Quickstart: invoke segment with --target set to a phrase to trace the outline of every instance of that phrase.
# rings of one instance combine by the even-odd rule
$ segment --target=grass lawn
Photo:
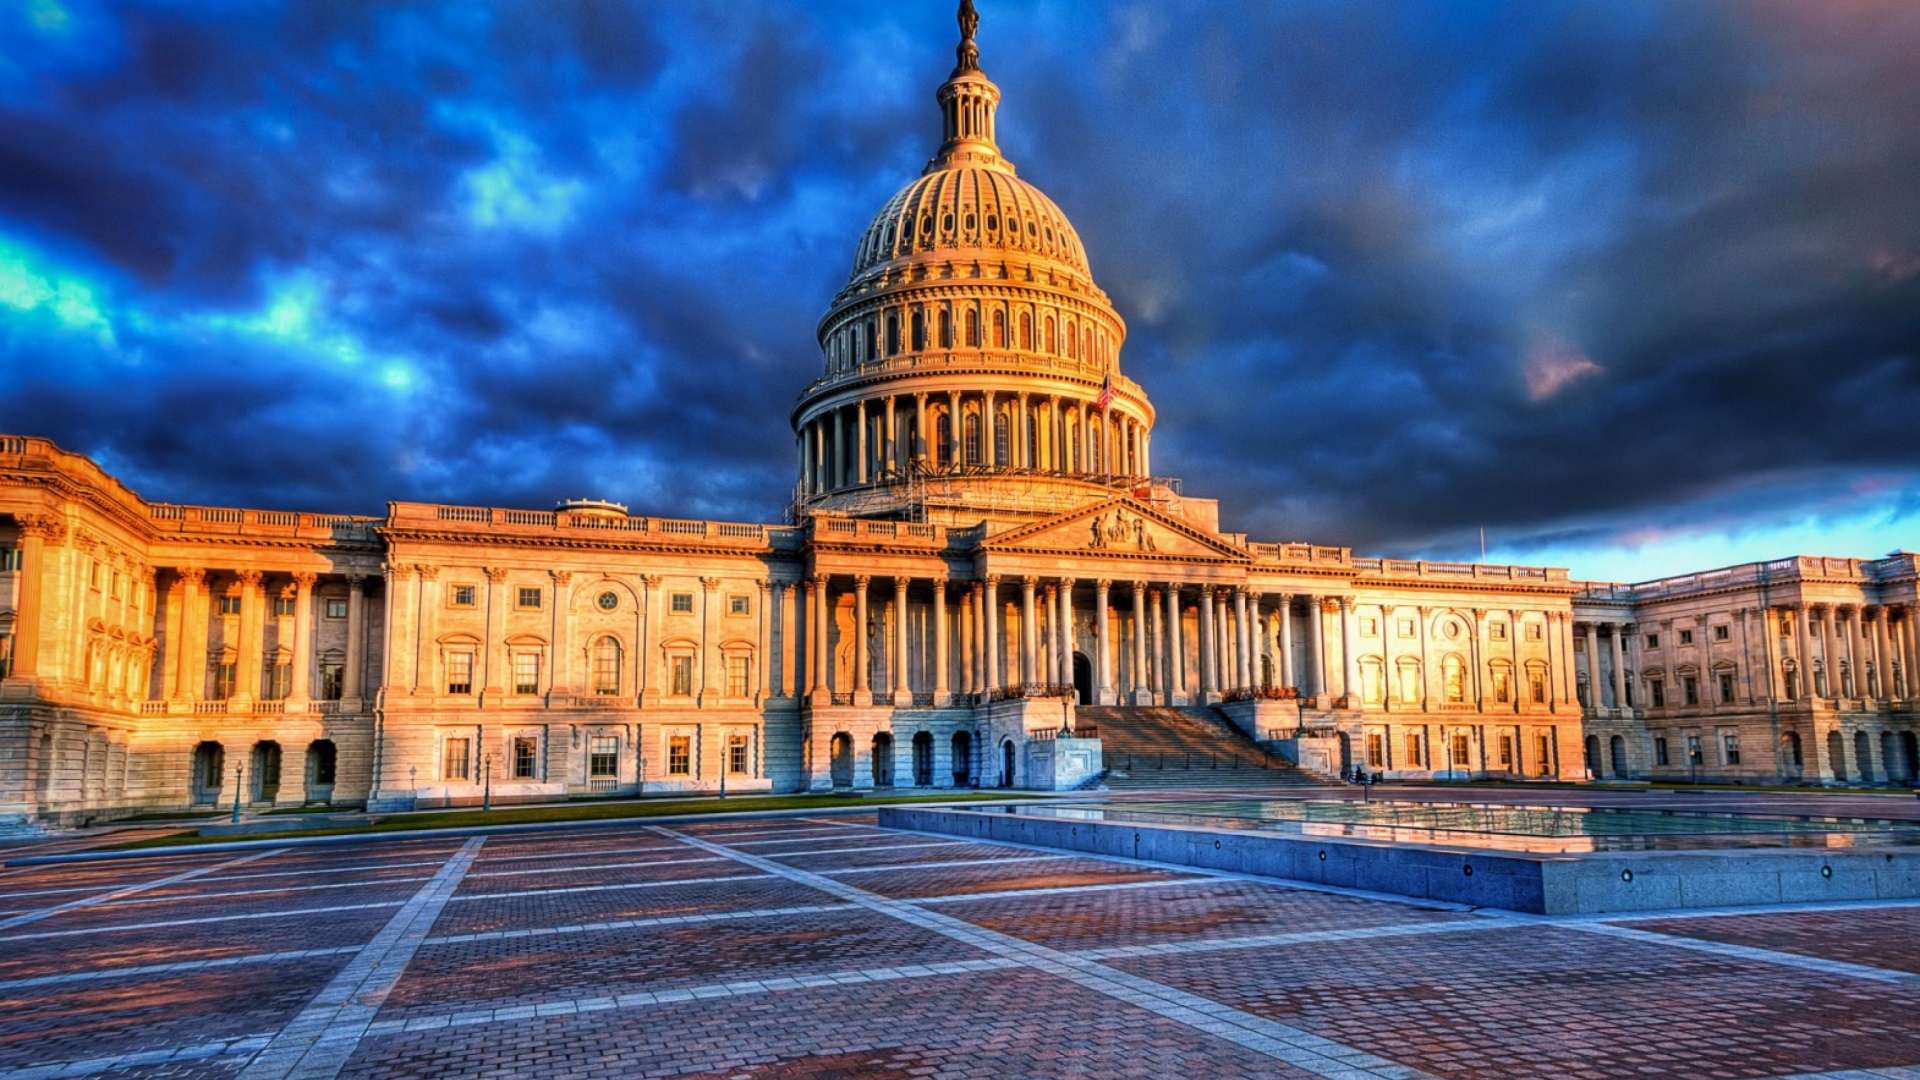
[[[929,802],[1004,801],[1039,797],[1010,792],[1002,794],[966,794],[850,797],[806,794],[584,803],[488,810],[465,809],[373,815],[366,824],[260,835],[203,836],[196,830],[101,847],[94,850],[124,850],[257,840],[268,842],[304,837],[380,833],[447,828],[465,828],[559,822],[596,821],[693,814],[744,813],[799,809],[828,810]]]

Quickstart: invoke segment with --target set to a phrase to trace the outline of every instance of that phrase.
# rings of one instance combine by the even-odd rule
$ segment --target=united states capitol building
[[[980,69],[969,26],[953,75],[937,89],[942,135],[928,167],[881,207],[853,247],[851,274],[817,326],[822,367],[794,404],[796,499],[780,524],[637,516],[603,501],[524,510],[393,502],[380,518],[149,503],[88,459],[33,436],[0,436],[0,826],[213,804],[426,806],[673,791],[1075,786],[1169,765],[1137,752],[1160,732],[1215,732],[1222,757],[1291,761],[1323,776],[1360,766],[1391,778],[1911,782],[1916,772],[1916,556],[1787,558],[1637,584],[1586,583],[1557,568],[1368,559],[1336,546],[1262,540],[1221,530],[1217,503],[1154,471],[1155,406],[1121,365],[1126,332],[1067,216],[999,153],[994,123],[1000,92]]]

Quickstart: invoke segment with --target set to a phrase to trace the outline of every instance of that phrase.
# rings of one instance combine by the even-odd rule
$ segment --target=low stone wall
[[[878,822],[885,827],[1130,858],[1537,914],[1589,914],[1762,904],[1920,898],[1920,852],[1897,848],[1823,849],[1753,849],[1541,855],[1178,826],[1032,816],[1004,807],[965,810],[882,806]]]

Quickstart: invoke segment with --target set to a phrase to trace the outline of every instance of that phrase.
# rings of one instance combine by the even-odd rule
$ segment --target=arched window
[[[1363,658],[1360,663],[1362,698],[1363,702],[1378,704],[1384,700],[1383,671],[1381,662],[1374,658]]]
[[[1400,661],[1397,669],[1399,699],[1402,703],[1415,704],[1421,700],[1421,675],[1418,662],[1409,658]]]
[[[965,464],[976,465],[981,462],[981,443],[980,418],[977,413],[966,416],[964,423],[964,433],[965,439],[964,456]]]
[[[970,348],[977,348],[979,344],[977,313],[974,309],[968,308],[965,314],[965,345]]]
[[[953,419],[950,413],[943,412],[937,422],[936,451],[935,457],[937,465],[946,466],[953,464],[954,448],[953,440],[954,436]]]
[[[617,696],[620,692],[622,649],[620,643],[610,636],[603,636],[594,642],[591,653],[590,666],[591,689],[593,694],[603,696]]]
[[[953,347],[951,320],[949,312],[943,308],[938,315],[938,332],[939,348],[948,349]]]
[[[1082,357],[1086,359],[1092,359],[1093,343],[1093,335],[1090,326],[1083,326],[1082,333]]]
[[[1052,355],[1055,351],[1055,326],[1053,317],[1049,315],[1044,318],[1042,324],[1042,351]]]
[[[900,349],[900,325],[897,313],[889,313],[886,318],[887,347],[887,356],[898,355]]]
[[[1447,656],[1443,664],[1443,675],[1445,690],[1445,700],[1450,703],[1464,703],[1466,698],[1465,669],[1461,659],[1456,656]]]
[[[1023,441],[1022,465],[1029,467],[1034,467],[1038,464],[1037,459],[1038,434],[1039,430],[1037,413],[1029,409],[1027,413],[1026,426]]]
[[[926,322],[923,311],[916,309],[911,313],[911,347],[913,351],[922,351],[927,347]]]
[[[1073,359],[1077,358],[1076,343],[1076,323],[1071,320],[1065,322],[1064,339],[1066,358]]]
[[[1009,445],[1009,428],[1008,419],[1005,413],[997,411],[994,419],[995,441],[995,463],[1006,463],[1010,462]]]
[[[864,350],[856,359],[861,362],[878,356],[877,327],[876,322],[870,319],[866,325],[866,337]]]
[[[1023,350],[1032,350],[1032,325],[1031,314],[1023,311],[1020,316],[1018,329],[1019,335],[1019,348]]]
[[[1006,348],[1005,313],[1000,310],[994,310],[992,319],[993,347],[997,349],[1002,349]]]

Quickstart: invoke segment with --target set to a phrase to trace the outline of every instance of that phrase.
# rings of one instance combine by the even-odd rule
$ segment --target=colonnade
[[[1308,698],[1355,685],[1351,600],[1201,584],[989,574],[982,580],[814,576],[804,584],[808,625],[805,673],[807,692],[816,704],[946,706],[1059,690],[1080,683],[1093,703],[1177,705],[1214,702],[1268,688],[1292,687]],[[852,596],[851,678],[832,675],[833,620],[849,592]],[[1307,610],[1306,658],[1296,663],[1295,603]],[[1337,639],[1325,632],[1323,622],[1339,614]],[[892,662],[876,665],[875,647],[886,648]],[[876,685],[875,667],[883,667],[888,685]],[[1076,652],[1088,667],[1076,681]],[[891,641],[878,641],[877,627],[887,626]],[[925,611],[916,626],[908,611]]]
[[[178,702],[191,708],[214,701],[248,703],[257,698],[306,704],[317,696],[312,680],[317,662],[313,608],[319,576],[309,572],[288,573],[273,589],[276,597],[293,601],[290,615],[269,614],[267,574],[255,569],[232,571],[222,582],[202,567],[183,567],[176,570],[166,592],[162,676],[155,703]],[[340,698],[358,700],[363,696],[366,619],[364,577],[349,574],[346,578],[346,645],[342,659]],[[220,648],[234,666],[232,685],[222,686],[210,642],[214,605],[224,596],[239,601],[235,637],[221,641]],[[285,686],[276,686],[266,655],[266,626],[276,618],[288,620],[289,639],[275,641],[278,649],[285,649],[289,671]]]
[[[1920,606],[1912,602],[1888,605],[1800,603],[1767,609],[1765,624],[1770,687],[1777,700],[1804,700],[1812,698],[1890,701],[1898,699],[1910,701],[1916,698],[1915,673],[1920,670],[1920,641],[1916,641],[1915,618]],[[1785,657],[1777,641],[1792,637],[1792,658]],[[1812,631],[1818,626],[1818,644]],[[1786,665],[1793,662],[1792,676]]]
[[[934,469],[968,466],[1035,469],[1064,474],[1150,476],[1150,433],[1143,421],[1128,411],[1070,395],[958,390],[877,396],[824,410],[802,423],[798,437],[802,490],[810,496],[892,479],[918,459]]]

